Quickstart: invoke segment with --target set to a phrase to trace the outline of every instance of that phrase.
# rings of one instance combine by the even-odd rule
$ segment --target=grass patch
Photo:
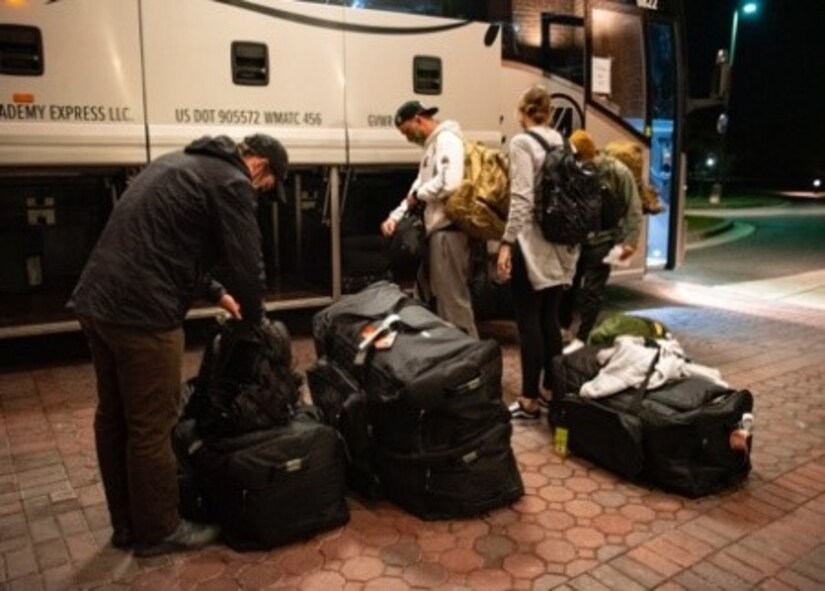
[[[721,225],[728,223],[726,220],[712,217],[696,216],[686,216],[687,229],[688,233],[702,233]]]
[[[773,196],[753,194],[733,194],[729,195],[723,195],[718,204],[712,204],[707,196],[692,196],[688,195],[686,199],[686,205],[688,209],[707,209],[707,210],[764,207],[778,206],[787,202],[781,198]]]

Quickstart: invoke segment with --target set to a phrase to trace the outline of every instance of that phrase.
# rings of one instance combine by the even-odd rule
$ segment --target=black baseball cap
[[[286,197],[284,187],[284,183],[288,174],[289,165],[288,154],[284,146],[276,139],[268,135],[262,134],[254,134],[244,138],[243,142],[252,154],[266,158],[272,171],[276,177],[276,183],[275,190],[277,198],[283,203],[286,203]]]
[[[438,112],[438,107],[424,107],[418,100],[412,100],[406,102],[400,106],[396,112],[394,120],[396,127],[400,127],[402,124],[418,115],[422,115],[430,117]]]

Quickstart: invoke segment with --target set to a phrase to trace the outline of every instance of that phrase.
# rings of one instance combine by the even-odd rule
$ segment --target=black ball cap
[[[266,158],[272,171],[276,177],[275,195],[280,202],[286,203],[286,197],[283,183],[286,179],[288,174],[289,164],[288,154],[284,146],[276,139],[268,135],[262,134],[255,134],[245,137],[243,142],[252,154]]]
[[[421,115],[431,117],[438,112],[438,107],[424,107],[418,100],[412,100],[404,103],[397,110],[394,120],[396,127],[400,127],[402,124],[416,116]]]
[[[289,164],[287,151],[279,141],[272,137],[264,134],[257,134],[245,137],[244,142],[252,153],[266,158],[272,171],[275,173],[279,182],[283,181],[287,178]]]

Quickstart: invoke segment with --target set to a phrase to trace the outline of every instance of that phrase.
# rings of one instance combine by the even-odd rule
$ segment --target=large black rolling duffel
[[[744,414],[753,411],[753,399],[750,391],[725,388],[703,378],[691,376],[648,392],[645,381],[640,387],[597,399],[584,398],[577,395],[581,385],[595,376],[599,368],[595,358],[597,348],[587,347],[574,353],[554,358],[554,396],[550,416],[551,427],[568,429],[568,447],[575,453],[630,479],[648,483],[691,497],[696,497],[714,493],[744,481],[751,469],[749,454],[751,439],[748,439],[748,450],[736,450],[731,447],[731,433],[739,428]]]
[[[509,414],[501,399],[502,358],[499,345],[493,340],[477,340],[437,316],[391,283],[379,282],[358,293],[342,298],[313,317],[313,333],[318,357],[326,357],[356,379],[367,394],[375,440],[381,446],[397,453],[418,454],[450,450],[477,438],[495,425],[509,421]],[[388,335],[393,339],[391,346],[383,346],[380,339]]]
[[[189,424],[191,419],[178,424],[173,435],[178,455],[184,452],[191,471],[194,492],[198,495],[199,510],[204,519],[220,523],[224,540],[235,550],[255,550],[266,549],[310,536],[346,523],[349,519],[349,511],[345,499],[345,459],[340,437],[333,428],[319,422],[317,409],[309,408],[300,409],[289,424],[234,437],[204,441],[187,437],[195,432]],[[182,506],[193,506],[191,500],[183,499]]]
[[[379,282],[354,295],[347,296],[314,316],[313,333],[319,357],[325,356],[357,380],[367,395],[377,466],[384,494],[389,498],[422,518],[446,518],[472,515],[513,502],[524,493],[510,445],[509,414],[501,399],[502,359],[497,342],[476,340],[439,318],[391,283]],[[456,487],[452,496],[445,490],[458,481],[473,485]]]

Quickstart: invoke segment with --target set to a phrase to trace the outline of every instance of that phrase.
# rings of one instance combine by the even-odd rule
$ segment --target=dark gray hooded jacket
[[[260,232],[256,218],[257,195],[236,145],[228,136],[204,137],[193,142],[182,151],[166,155],[155,160],[135,178],[119,200],[82,274],[69,303],[78,315],[116,324],[151,329],[171,329],[181,324],[194,299],[204,294],[209,272],[220,262],[225,287],[239,302],[245,320],[257,320],[261,316],[264,284]],[[212,298],[221,295],[213,290]]]

